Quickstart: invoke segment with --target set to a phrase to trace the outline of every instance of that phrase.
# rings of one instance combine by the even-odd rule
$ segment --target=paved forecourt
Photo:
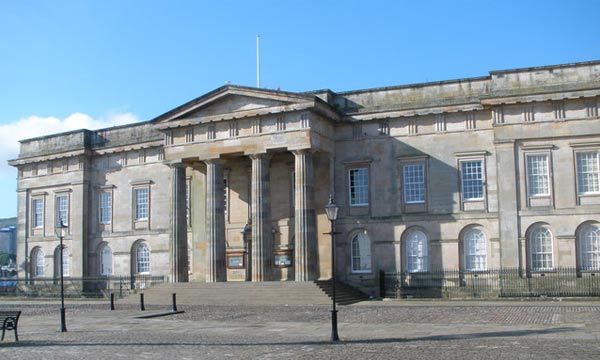
[[[0,342],[0,359],[117,359],[124,358],[153,359],[169,357],[179,359],[272,359],[276,358],[299,359],[395,359],[598,359],[600,355],[600,301],[479,302],[475,301],[376,301],[341,307],[339,313],[339,331],[342,342],[335,344],[330,343],[330,315],[328,306],[210,305],[188,305],[179,307],[186,313],[142,320],[137,316],[170,311],[169,306],[150,305],[144,313],[132,305],[122,305],[112,313],[104,302],[67,302],[67,333],[59,333],[59,303],[2,301],[0,307],[23,310],[19,326],[20,342],[15,343],[13,333],[8,333],[4,342]]]

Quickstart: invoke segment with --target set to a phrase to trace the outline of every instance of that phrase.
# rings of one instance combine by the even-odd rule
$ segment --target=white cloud
[[[109,113],[103,117],[95,119],[88,115],[83,113],[74,113],[65,118],[31,116],[8,123],[0,124],[0,173],[16,171],[8,166],[6,162],[8,160],[17,158],[19,151],[19,140],[79,129],[89,129],[91,130],[120,125],[137,122],[139,119],[136,115],[129,113]]]

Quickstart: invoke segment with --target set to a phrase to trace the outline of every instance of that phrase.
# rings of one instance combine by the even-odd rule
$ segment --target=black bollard
[[[114,293],[110,293],[110,309],[111,311],[115,310],[114,299]]]
[[[140,293],[140,309],[141,311],[145,311],[144,298],[144,293]]]
[[[177,311],[176,297],[176,293],[173,293],[172,296],[172,310],[173,312],[177,312],[178,310]]]

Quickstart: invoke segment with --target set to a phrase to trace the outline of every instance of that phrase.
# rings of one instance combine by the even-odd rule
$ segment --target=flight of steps
[[[355,288],[352,287],[344,283],[336,282],[336,303],[340,305],[350,305],[359,302],[369,300],[368,295]],[[320,280],[315,282],[319,288],[327,294],[331,299],[333,295],[332,280]]]
[[[170,305],[172,300],[172,293],[177,293],[177,305],[327,305],[331,304],[331,298],[314,282],[291,282],[252,282],[184,283],[165,283],[143,290],[144,296],[144,302],[146,306],[157,305]],[[116,302],[119,304],[139,304],[139,294],[132,294]],[[342,295],[341,300],[346,299]]]

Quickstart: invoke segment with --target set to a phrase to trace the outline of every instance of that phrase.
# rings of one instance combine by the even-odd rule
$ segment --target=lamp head
[[[337,220],[337,219],[339,208],[335,203],[332,195],[330,195],[328,204],[325,206],[325,210],[327,217],[330,221],[334,221]]]
[[[64,224],[63,220],[60,220],[60,223],[56,226],[55,231],[56,235],[59,237],[65,237],[67,233],[68,226]]]

